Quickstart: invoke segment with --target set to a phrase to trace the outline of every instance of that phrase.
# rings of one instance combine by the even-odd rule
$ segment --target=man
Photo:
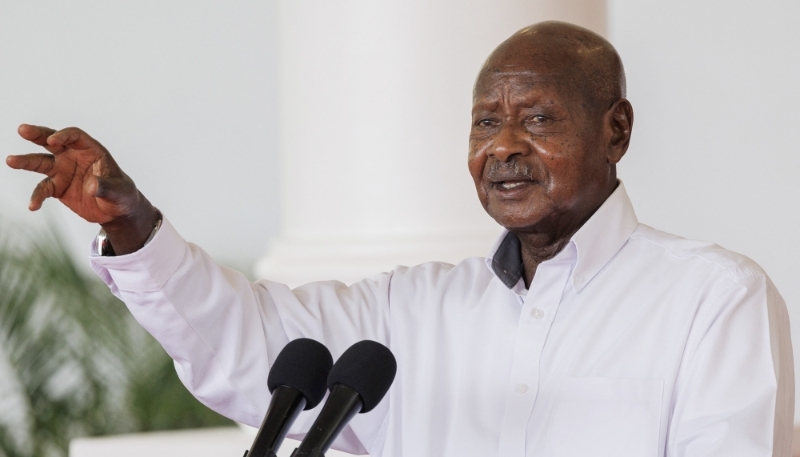
[[[771,281],[753,261],[713,245],[681,239],[639,224],[615,168],[628,148],[633,120],[632,105],[626,100],[623,66],[613,46],[592,32],[572,25],[547,21],[522,30],[495,49],[476,80],[468,165],[480,199],[489,214],[507,229],[486,259],[472,258],[455,265],[432,263],[398,269],[348,286],[334,282],[311,283],[293,290],[268,280],[250,284],[243,275],[216,265],[200,248],[185,242],[138,190],[101,145],[80,130],[20,126],[20,135],[52,153],[8,157],[8,165],[48,175],[35,189],[29,208],[36,211],[46,197],[56,197],[85,219],[103,226],[91,265],[170,354],[185,385],[210,407],[246,424],[259,425],[269,400],[265,382],[271,362],[287,341],[303,336],[323,341],[336,357],[355,341],[372,338],[389,346],[398,358],[398,376],[387,397],[374,411],[354,418],[337,445],[344,450],[387,456],[765,456],[789,456],[794,396],[792,356],[785,305]],[[294,432],[306,431],[314,415],[303,416]]]

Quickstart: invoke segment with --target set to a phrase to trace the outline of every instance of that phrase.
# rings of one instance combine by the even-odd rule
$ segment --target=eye
[[[478,120],[475,124],[475,126],[479,127],[488,128],[492,127],[496,125],[496,121],[490,118],[485,118]]]
[[[528,122],[538,125],[540,125],[546,123],[550,120],[550,118],[544,115],[535,115],[528,118]]]

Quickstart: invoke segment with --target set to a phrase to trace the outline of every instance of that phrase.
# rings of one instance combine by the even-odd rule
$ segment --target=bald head
[[[517,32],[495,49],[483,66],[476,82],[476,91],[482,79],[523,72],[535,73],[544,77],[553,77],[568,90],[583,96],[587,108],[594,110],[605,111],[616,101],[625,97],[626,87],[624,69],[620,58],[613,46],[606,40],[590,30],[571,24],[554,21],[548,21],[529,26]]]

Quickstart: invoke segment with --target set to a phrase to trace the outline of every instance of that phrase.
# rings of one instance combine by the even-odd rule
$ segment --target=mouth
[[[516,179],[514,180],[493,181],[491,184],[491,188],[496,192],[505,197],[512,197],[519,193],[523,193],[539,182],[525,178],[524,180]]]
[[[485,171],[484,177],[485,181],[484,188],[487,193],[491,192],[501,199],[511,199],[524,198],[524,194],[540,182],[536,178],[535,169],[529,164],[516,160],[505,162],[496,161],[490,164]]]
[[[516,189],[531,183],[531,181],[499,181],[501,182],[494,183],[495,187],[501,190],[511,190]]]

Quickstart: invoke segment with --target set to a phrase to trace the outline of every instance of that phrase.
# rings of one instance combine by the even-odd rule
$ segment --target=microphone
[[[328,378],[329,397],[308,433],[296,450],[292,453],[292,457],[323,457],[341,431],[356,414],[369,412],[379,404],[393,382],[397,367],[395,358],[387,347],[374,341],[364,340],[355,344],[345,351],[330,371]]]
[[[262,424],[250,449],[244,453],[244,457],[275,457],[290,427],[302,410],[312,409],[320,403],[326,393],[326,379],[333,364],[332,356],[326,347],[315,340],[301,338],[289,342],[278,355],[269,373],[267,384],[272,396],[270,404]]]

